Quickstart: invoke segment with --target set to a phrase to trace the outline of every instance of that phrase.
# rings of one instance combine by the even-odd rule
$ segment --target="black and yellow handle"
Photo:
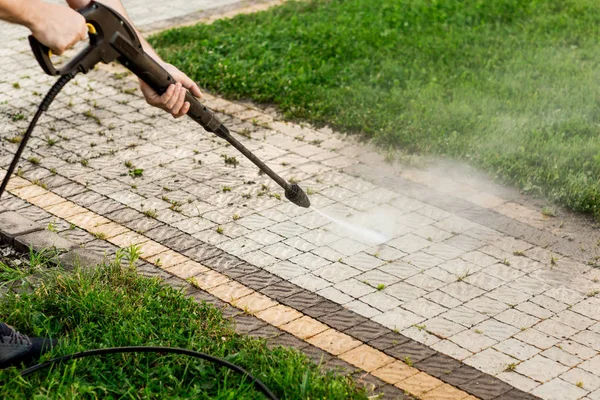
[[[90,40],[90,45],[79,54],[72,59],[66,66],[60,69],[56,69],[51,59],[52,51],[46,46],[40,42],[31,34],[28,39],[34,55],[36,59],[46,74],[51,75],[63,75],[67,73],[73,72],[73,70],[77,68],[77,60],[81,59],[89,52],[95,41],[94,39],[97,34],[97,28],[91,23],[86,23]]]

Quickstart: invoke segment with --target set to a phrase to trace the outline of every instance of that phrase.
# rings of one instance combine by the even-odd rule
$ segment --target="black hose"
[[[56,363],[92,356],[111,354],[130,353],[148,353],[153,352],[181,354],[203,359],[210,362],[222,365],[236,372],[246,376],[254,383],[255,387],[261,391],[268,398],[272,400],[279,400],[268,388],[265,384],[245,370],[238,366],[222,359],[199,352],[186,349],[155,346],[131,346],[129,347],[122,347],[98,349],[75,353],[51,359],[51,360],[33,366],[21,371],[20,375],[24,377],[33,373],[39,370],[44,369]]]
[[[4,192],[9,181],[17,165],[35,126],[42,113],[46,111],[56,96],[62,89],[75,75],[70,73],[60,77],[51,88],[43,99],[29,125],[21,141],[18,149],[0,186],[0,199]]]

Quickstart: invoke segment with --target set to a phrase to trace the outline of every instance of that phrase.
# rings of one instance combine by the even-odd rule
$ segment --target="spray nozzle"
[[[308,208],[310,207],[310,201],[308,197],[304,191],[296,184],[293,184],[288,186],[288,187],[285,191],[285,196],[288,200],[297,205],[301,207]]]

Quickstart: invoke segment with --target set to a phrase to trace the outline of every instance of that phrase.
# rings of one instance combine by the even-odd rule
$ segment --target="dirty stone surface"
[[[253,275],[275,280],[283,292],[286,284],[320,296],[346,312],[401,335],[422,346],[412,357],[446,356],[507,384],[495,394],[479,398],[509,398],[509,390],[519,390],[544,399],[600,399],[600,270],[596,269],[599,234],[590,221],[561,211],[558,217],[543,215],[541,202],[493,184],[468,169],[453,172],[445,166],[423,169],[388,162],[375,149],[325,128],[303,127],[279,120],[274,112],[206,94],[204,103],[215,111],[240,141],[287,180],[297,181],[308,193],[314,208],[302,209],[286,201],[281,190],[224,141],[203,131],[189,119],[175,120],[144,104],[135,80],[117,67],[101,67],[69,84],[42,118],[24,154],[17,175],[56,195],[192,258],[243,261]],[[0,166],[6,169],[18,145],[18,139],[53,80],[42,74],[29,50],[24,29],[2,23],[0,71]],[[48,211],[56,204],[50,195],[47,207],[35,206],[7,193],[0,204],[0,211],[16,211],[67,237],[81,247],[111,252],[115,246]],[[182,16],[203,7],[204,2],[180,2],[157,13],[146,1],[125,0],[133,19],[142,25]],[[297,298],[289,307],[306,309],[316,306]],[[186,241],[203,246],[185,247]]]

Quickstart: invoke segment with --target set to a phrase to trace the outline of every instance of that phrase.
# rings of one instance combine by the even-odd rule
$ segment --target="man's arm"
[[[84,18],[76,12],[64,6],[45,3],[39,0],[0,0],[0,19],[25,26],[30,29],[32,33],[39,41],[47,46],[56,54],[61,54],[77,42],[87,37],[87,29]]]
[[[164,62],[140,33],[136,30],[145,52],[154,59],[169,72],[178,83],[170,85],[166,92],[162,95],[158,95],[155,91],[142,81],[139,81],[142,92],[148,104],[161,108],[170,113],[176,118],[183,116],[189,111],[190,104],[185,99],[186,89],[190,91],[195,97],[201,97],[202,93],[197,84],[186,75],[170,64]],[[102,3],[112,8],[133,24],[120,0],[97,0]],[[70,7],[77,9],[84,7],[90,3],[90,0],[66,0]]]

